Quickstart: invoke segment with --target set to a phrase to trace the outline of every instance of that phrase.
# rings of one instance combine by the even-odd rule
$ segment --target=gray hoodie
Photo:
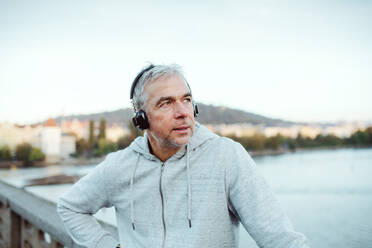
[[[260,247],[275,248],[308,248],[306,239],[303,235],[294,231],[289,220],[281,208],[267,184],[258,171],[253,160],[241,145],[227,138],[217,136],[196,122],[194,133],[187,146],[181,149],[164,163],[150,153],[147,136],[137,138],[128,148],[108,155],[106,159],[87,175],[80,180],[59,199],[58,211],[68,232],[77,243],[88,247],[113,248],[119,243],[108,233],[103,230],[91,214],[96,213],[102,207],[115,207],[117,224],[121,247],[168,248],[236,248],[239,243],[239,221]]]

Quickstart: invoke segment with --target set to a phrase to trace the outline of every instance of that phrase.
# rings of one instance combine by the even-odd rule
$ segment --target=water
[[[338,150],[328,150],[300,152],[276,156],[269,156],[254,158],[265,178],[275,192],[278,199],[290,218],[296,230],[305,234],[308,238],[311,247],[322,248],[372,248],[372,149],[342,149]],[[0,177],[9,183],[19,187],[23,186],[25,180],[37,177],[57,174],[63,172],[67,174],[85,174],[95,166],[82,166],[78,167],[72,166],[53,166],[42,169],[24,169],[12,171],[0,170]],[[25,187],[26,190],[49,200],[56,201],[59,195],[72,185],[57,185],[55,186],[43,186]],[[95,217],[115,225],[114,210],[110,208],[99,211]],[[241,230],[240,247],[258,247],[242,227]]]
[[[342,149],[336,150],[309,151],[277,156],[269,156],[255,159],[262,173],[275,192],[277,197],[286,211],[296,229],[306,235],[311,247],[325,248],[331,247],[344,248],[357,247],[365,248],[372,247],[372,183],[371,179],[372,171],[372,149]],[[257,247],[242,227],[240,247]]]

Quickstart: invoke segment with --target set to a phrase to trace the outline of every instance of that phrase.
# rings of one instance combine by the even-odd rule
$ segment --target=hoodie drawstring
[[[140,154],[138,152],[138,156],[136,164],[133,172],[132,175],[130,183],[131,197],[131,222],[133,230],[135,230],[134,217],[134,186],[133,188],[134,181],[136,170],[138,166],[140,158]]]
[[[186,162],[187,182],[187,192],[188,200],[187,198],[188,218],[189,228],[193,227],[192,226],[192,214],[191,210],[192,206],[191,183],[190,177],[189,152],[189,146],[186,146]],[[130,182],[131,198],[131,222],[133,230],[135,231],[134,212],[134,180],[136,172],[139,162],[140,158],[140,154],[138,152],[138,156],[136,164],[134,169],[132,175]]]
[[[192,212],[191,214],[192,202],[191,189],[190,176],[189,159],[189,145],[187,145],[186,150],[186,161],[187,179],[188,197],[188,203],[187,201],[188,209],[188,217],[189,227],[190,229],[192,225],[191,224]]]

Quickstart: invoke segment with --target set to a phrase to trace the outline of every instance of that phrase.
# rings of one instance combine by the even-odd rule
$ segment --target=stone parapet
[[[56,211],[56,204],[40,198],[24,190],[0,181],[0,248],[57,248],[61,247],[80,248],[71,238],[67,233]],[[114,237],[118,237],[117,231],[115,227],[105,223],[101,223],[104,229],[112,233]]]

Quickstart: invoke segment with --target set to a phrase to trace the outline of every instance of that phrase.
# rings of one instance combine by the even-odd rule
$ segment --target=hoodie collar
[[[195,122],[195,125],[194,132],[189,141],[188,145],[190,146],[190,150],[194,150],[202,145],[209,140],[219,137],[211,131],[209,129],[197,122]]]
[[[154,155],[150,153],[148,137],[147,132],[146,131],[143,136],[140,136],[135,139],[130,145],[129,147],[133,150],[143,155],[146,159],[150,160],[154,160],[158,159]]]
[[[214,138],[218,136],[202,125],[197,122],[195,122],[194,132],[190,139],[188,143],[189,148],[189,152],[194,150],[203,144],[207,141]],[[141,154],[147,159],[151,160],[155,160],[158,158],[151,153],[150,154],[148,136],[146,131],[143,136],[138,137],[131,143],[130,148],[137,152]],[[186,153],[186,146],[184,146],[166,161],[170,161],[182,158]]]

